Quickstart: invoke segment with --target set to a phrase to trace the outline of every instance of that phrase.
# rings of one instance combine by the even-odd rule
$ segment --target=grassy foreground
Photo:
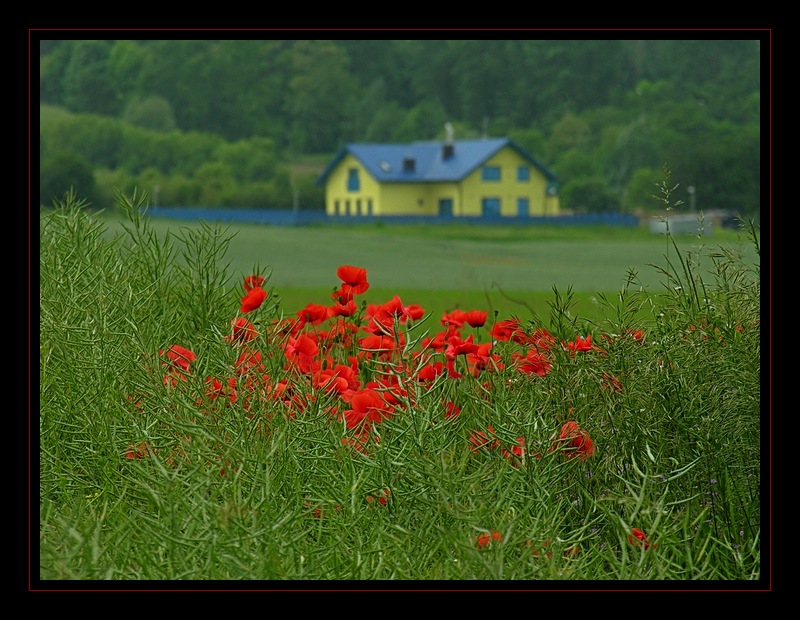
[[[136,198],[119,197],[124,233],[107,238],[104,221],[71,200],[40,217],[39,562],[33,580],[223,581],[270,589],[263,581],[343,582],[503,580],[525,590],[546,587],[549,581],[678,582],[711,587],[764,588],[761,566],[761,510],[760,285],[757,236],[753,232],[754,262],[741,261],[741,255],[713,249],[713,274],[704,279],[675,243],[661,273],[669,285],[659,297],[623,288],[616,298],[602,300],[607,315],[593,325],[568,312],[568,293],[555,289],[546,315],[514,322],[502,313],[419,317],[414,308],[366,303],[361,279],[338,280],[337,264],[330,264],[331,281],[355,305],[334,315],[309,306],[302,320],[276,296],[250,294],[271,287],[268,269],[232,279],[221,267],[230,241],[216,229],[201,227],[165,240],[139,212]],[[370,288],[392,291],[367,272]]]

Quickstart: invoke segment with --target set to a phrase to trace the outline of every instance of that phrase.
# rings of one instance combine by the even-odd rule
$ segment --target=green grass
[[[632,241],[651,242],[660,237],[650,232],[647,226],[634,227],[603,225],[550,225],[546,224],[528,225],[495,225],[487,226],[456,222],[435,225],[417,224],[388,224],[383,222],[367,223],[344,223],[318,224],[313,227],[323,227],[330,230],[349,231],[357,231],[361,233],[382,235],[389,234],[407,237],[476,241],[548,241],[603,240],[615,242],[628,242]],[[712,239],[722,243],[736,242],[741,233],[733,229],[713,226]]]
[[[395,288],[371,288],[360,298],[368,304],[382,304],[392,299],[397,294],[405,304],[416,304],[423,307],[433,323],[430,327],[435,330],[439,328],[438,319],[453,309],[470,310],[488,310],[491,317],[507,318],[512,316],[526,321],[531,320],[541,324],[549,322],[555,299],[555,292],[505,291],[498,290],[486,291],[459,291]],[[272,294],[280,298],[282,307],[287,314],[293,314],[310,303],[330,305],[332,288],[290,288],[275,287]],[[595,293],[572,293],[567,311],[580,324],[602,324],[608,313],[607,305]],[[647,310],[643,309],[635,315],[642,321],[650,320]]]
[[[335,271],[339,265],[349,264],[367,268],[371,288],[363,298],[367,303],[383,303],[397,293],[405,303],[419,304],[435,318],[452,309],[487,309],[500,315],[547,321],[555,301],[554,289],[570,300],[565,310],[579,322],[603,323],[608,313],[607,300],[616,307],[621,295],[630,296],[632,291],[645,291],[654,296],[669,292],[670,280],[663,272],[674,253],[673,241],[701,274],[714,273],[711,251],[720,248],[739,254],[744,262],[753,261],[755,252],[745,233],[717,227],[710,237],[683,236],[669,240],[644,228],[605,227],[437,225],[336,224],[295,228],[243,224],[227,226],[160,219],[151,220],[152,231],[161,237],[209,228],[231,238],[219,267],[236,279],[255,272],[269,275],[269,285],[283,301],[282,308],[289,315],[311,303],[327,304],[338,282]],[[107,239],[123,230],[118,215],[106,216]],[[652,319],[646,308],[634,314],[641,321]]]
[[[422,366],[448,360],[443,351],[421,358],[423,331],[444,332],[433,309],[427,321],[395,328],[391,354],[367,353],[364,342],[333,334],[334,322],[303,326],[290,337],[273,323],[335,287],[337,260],[329,266],[328,285],[282,290],[276,266],[269,281],[274,294],[248,315],[259,334],[245,345],[230,342],[231,321],[238,316],[243,272],[224,270],[233,241],[213,227],[187,227],[165,238],[157,223],[138,216],[136,199],[119,198],[124,236],[106,235],[104,222],[71,199],[40,217],[39,500],[39,559],[32,582],[114,580],[136,583],[203,581],[243,582],[257,589],[280,588],[280,583],[337,581],[356,588],[363,582],[456,582],[503,581],[523,589],[546,588],[551,581],[580,582],[587,587],[620,588],[642,580],[650,586],[761,589],[761,465],[763,436],[760,391],[760,286],[757,236],[752,236],[750,261],[730,249],[708,249],[714,270],[708,275],[674,243],[662,264],[663,295],[635,291],[597,300],[605,311],[594,325],[575,320],[569,291],[555,288],[524,318],[519,340],[501,338],[484,327],[466,328],[449,345],[491,344],[485,366],[471,366],[466,353],[453,355],[452,370],[424,379]],[[398,293],[407,305],[431,289],[386,285],[370,272],[378,304]],[[177,344],[197,354],[183,367],[161,354]],[[452,290],[465,309],[482,306],[479,289]],[[372,417],[359,451],[360,426],[347,427],[359,411]],[[375,404],[365,386],[378,381],[390,403]],[[549,364],[540,375],[524,371],[520,358]],[[545,350],[534,347],[544,328],[555,338]],[[364,316],[358,313],[343,323],[360,329]],[[323,382],[324,373],[335,370],[344,382]],[[576,422],[585,435],[560,436]],[[648,539],[648,548],[631,538],[640,529]],[[590,327],[594,348],[583,338]],[[320,346],[309,354],[309,340]]]
[[[455,225],[451,226],[352,226],[276,227],[244,224],[230,227],[205,224],[232,235],[221,267],[237,278],[255,272],[271,273],[270,282],[278,291],[320,289],[331,290],[338,285],[335,273],[337,265],[350,264],[366,268],[373,287],[384,289],[439,292],[442,305],[455,306],[461,300],[446,301],[451,292],[471,291],[500,302],[504,292],[517,299],[520,292],[549,293],[556,287],[563,291],[570,289],[587,302],[598,293],[614,295],[630,285],[655,293],[664,292],[665,280],[661,271],[673,250],[665,237],[641,229],[574,227],[532,227]],[[686,236],[674,239],[678,248],[688,256],[699,256],[698,270],[711,273],[714,264],[705,251],[721,245],[741,253],[744,260],[753,260],[753,249],[745,235],[721,229],[708,238]],[[197,230],[204,224],[156,219],[152,221],[153,230],[160,235],[183,230]],[[113,217],[108,217],[109,237],[120,232],[121,224]],[[441,303],[432,295],[418,303]]]

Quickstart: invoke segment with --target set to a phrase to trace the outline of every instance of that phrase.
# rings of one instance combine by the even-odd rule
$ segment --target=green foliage
[[[232,198],[235,194],[236,183],[231,166],[222,162],[210,162],[200,166],[197,171],[195,177],[201,187],[200,204],[208,206],[215,205],[230,206]]]
[[[602,178],[589,176],[575,178],[564,184],[561,190],[562,206],[567,209],[580,213],[611,213],[620,211],[620,200],[610,189]]]
[[[390,142],[394,141],[395,129],[402,123],[405,116],[405,111],[395,102],[391,101],[386,103],[372,115],[364,133],[364,140],[370,142]]]
[[[391,142],[411,142],[419,140],[431,140],[437,138],[442,131],[447,118],[444,109],[437,100],[426,100],[416,105],[406,112],[401,122],[394,129]]]
[[[597,179],[601,177],[602,171],[600,165],[600,161],[592,156],[591,153],[585,150],[569,150],[561,155],[558,161],[553,167],[554,172],[557,174],[559,179],[564,179],[560,192],[563,203],[564,193],[564,186],[580,180],[584,180],[588,177]]]
[[[82,158],[71,153],[55,153],[44,160],[40,176],[40,186],[39,191],[40,203],[48,206],[56,200],[61,200],[68,191],[72,191],[82,199],[91,202],[94,197],[95,185],[95,177],[91,166]]]
[[[132,173],[137,174],[149,167],[155,167],[163,173],[169,174],[173,173],[189,175],[194,175],[200,167],[215,160],[214,152],[224,141],[217,136],[210,134],[173,132],[166,134],[122,124],[123,133],[121,147],[120,166]]]
[[[218,160],[231,164],[239,184],[273,182],[274,157],[285,162],[310,153],[332,155],[346,142],[436,139],[446,121],[455,125],[457,138],[508,134],[559,174],[562,185],[584,177],[601,177],[619,202],[627,203],[626,191],[638,170],[658,168],[664,160],[675,162],[675,171],[686,184],[696,186],[699,210],[730,209],[751,217],[760,211],[760,98],[761,33],[755,31],[742,40],[325,40],[68,40],[40,42],[40,102],[76,113],[71,123],[42,111],[40,138],[42,155],[71,150],[97,168],[124,168],[134,176],[149,166],[191,180],[199,166]],[[90,117],[99,115],[127,120],[123,129]],[[256,189],[242,187],[239,202],[250,202]],[[282,203],[284,198],[265,196],[265,204]],[[254,157],[247,166],[242,159],[251,150]]]
[[[118,95],[109,71],[108,58],[113,42],[102,40],[78,40],[71,42],[72,48],[68,62],[65,67],[63,83],[64,95],[63,103],[70,111],[84,113],[114,116],[119,113],[120,108]]]
[[[511,128],[507,133],[508,137],[530,154],[536,157],[543,157],[543,154],[546,153],[546,139],[541,129],[532,127],[527,129],[521,129]]]
[[[94,167],[104,167],[112,169],[122,166],[125,148],[125,125],[111,118],[94,115],[73,115],[60,108],[47,107],[42,110],[40,125],[40,162],[54,152],[68,152],[84,159]]]
[[[586,121],[572,112],[567,112],[553,127],[550,136],[547,155],[552,161],[558,161],[560,155],[565,152],[578,148],[585,148],[589,146],[593,140],[592,129]]]
[[[659,181],[662,177],[660,171],[653,168],[640,168],[636,172],[627,186],[623,199],[623,206],[626,211],[630,211],[644,209],[655,209],[657,206],[653,199],[653,195]]]
[[[231,143],[211,134],[152,131],[108,118],[89,115],[72,115],[61,108],[42,107],[42,130],[40,137],[42,160],[42,180],[55,183],[55,196],[62,196],[70,185],[58,186],[63,180],[61,170],[52,167],[63,167],[64,157],[82,161],[94,167],[103,184],[108,176],[103,170],[113,171],[109,178],[121,177],[120,183],[98,187],[97,199],[106,208],[112,208],[114,190],[124,187],[130,190],[137,186],[145,189],[163,204],[183,206],[200,204],[261,207],[278,205],[287,209],[292,203],[292,192],[288,172],[280,165],[273,140],[258,137]],[[304,194],[310,199],[304,206],[320,203],[319,189],[308,187],[307,179],[302,179]]]
[[[293,186],[299,202],[305,209],[318,210],[323,211],[325,207],[325,188],[315,183],[318,176],[316,173],[305,173],[296,175],[293,181]]]
[[[389,364],[332,339],[323,353],[349,367],[357,361],[358,381],[398,378],[404,391],[394,415],[373,426],[380,438],[364,453],[346,448],[352,436],[339,416],[356,402],[342,400],[307,372],[293,370],[285,347],[299,334],[324,340],[329,324],[301,326],[293,336],[274,327],[292,312],[273,291],[271,266],[254,264],[248,274],[262,275],[269,293],[263,305],[247,315],[258,333],[247,343],[232,341],[231,322],[239,313],[243,279],[226,262],[234,234],[227,228],[203,225],[159,233],[145,214],[146,194],[115,195],[123,231],[109,236],[103,221],[73,194],[40,214],[39,448],[39,578],[44,580],[209,581],[369,580],[418,581],[501,581],[527,588],[550,581],[657,582],[666,588],[701,582],[708,589],[761,588],[761,463],[760,322],[760,269],[732,250],[707,248],[715,265],[710,275],[668,235],[662,269],[668,283],[664,296],[646,296],[633,273],[618,296],[604,298],[606,321],[592,325],[575,314],[572,291],[554,288],[549,311],[522,321],[530,338],[544,329],[564,342],[550,350],[552,369],[544,376],[519,372],[514,357],[523,345],[489,335],[488,327],[504,317],[490,317],[485,327],[463,328],[478,342],[491,342],[496,364],[473,374],[459,354],[452,365],[463,377],[441,374],[423,386],[411,380],[421,358],[410,355],[426,332],[443,329],[435,316],[408,323],[401,330],[407,344]],[[591,435],[593,452],[585,458],[570,458],[558,435],[570,420]],[[180,381],[162,353],[176,343],[197,355]],[[659,199],[666,212],[680,205],[667,168]],[[234,379],[236,394],[208,391],[212,379]],[[263,367],[243,371],[239,355],[259,351]],[[475,431],[485,432],[491,447],[477,448]],[[445,417],[448,402],[460,407],[457,417]],[[758,236],[752,225],[748,231],[758,256]],[[364,305],[348,321],[364,319]]]
[[[112,170],[101,168],[95,170],[94,174],[95,178],[95,189],[94,194],[98,205],[102,205],[106,209],[116,204],[116,196],[121,193],[124,195],[131,195],[137,192],[137,181],[133,176],[120,169]]]
[[[253,138],[249,140],[241,140],[231,143],[226,142],[219,145],[214,154],[216,159],[230,167],[232,173],[239,182],[245,183],[270,180],[274,175],[279,163],[274,141],[268,138]]]
[[[122,120],[127,123],[150,130],[160,132],[170,132],[176,129],[176,123],[174,113],[169,102],[162,97],[150,96],[140,100],[133,100],[127,104],[122,116]]]
[[[290,67],[293,75],[288,84],[286,108],[291,114],[290,140],[298,152],[312,153],[330,151],[339,142],[346,100],[358,84],[349,72],[349,56],[332,41],[301,40],[292,44]]]

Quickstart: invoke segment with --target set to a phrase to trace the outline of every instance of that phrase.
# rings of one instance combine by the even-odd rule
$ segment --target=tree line
[[[99,204],[107,204],[110,187],[156,189],[159,203],[179,205],[289,207],[322,208],[322,189],[314,184],[315,171],[346,142],[401,142],[442,138],[446,121],[454,125],[456,138],[509,136],[559,175],[562,205],[577,212],[628,211],[658,207],[652,196],[667,163],[688,204],[687,187],[695,188],[692,200],[698,209],[728,209],[750,215],[760,210],[760,38],[750,38],[708,40],[39,40],[41,202],[64,193],[64,181],[80,179]],[[290,164],[311,161],[306,171]]]

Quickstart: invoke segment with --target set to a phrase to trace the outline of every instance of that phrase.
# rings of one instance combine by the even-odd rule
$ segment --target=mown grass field
[[[221,261],[234,282],[251,273],[268,274],[273,294],[280,296],[284,312],[291,313],[309,303],[329,304],[331,291],[337,286],[336,267],[347,264],[367,268],[371,288],[363,298],[368,303],[383,303],[397,293],[405,303],[419,304],[435,317],[453,308],[497,310],[500,315],[524,318],[547,317],[553,303],[568,303],[572,315],[595,321],[608,314],[600,298],[615,299],[623,289],[661,293],[670,285],[662,270],[676,262],[676,251],[663,235],[655,235],[648,230],[610,227],[431,225],[335,225],[304,227],[205,224],[154,218],[151,225],[161,235],[203,225],[218,229],[221,236],[232,238]],[[708,252],[721,245],[741,253],[749,262],[756,253],[744,234],[720,227],[705,237],[687,235],[674,238],[685,260],[698,259],[694,269],[703,275],[714,268]],[[122,230],[116,218],[108,217],[109,235]]]

